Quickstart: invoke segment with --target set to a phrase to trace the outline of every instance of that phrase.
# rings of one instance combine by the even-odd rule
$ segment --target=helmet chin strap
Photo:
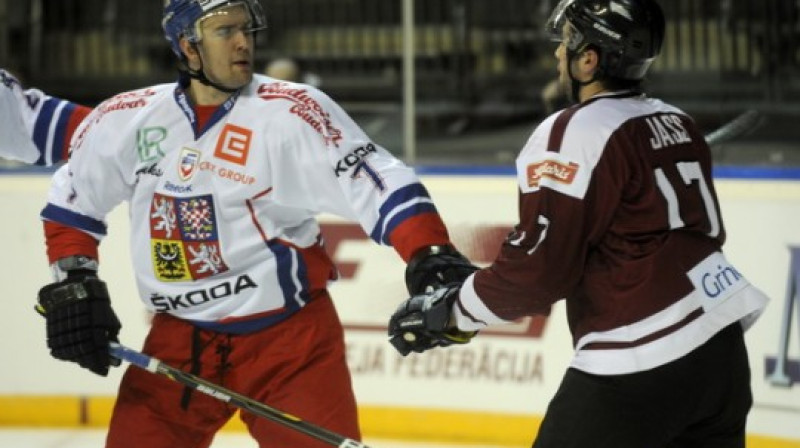
[[[598,72],[596,71],[588,81],[580,81],[573,75],[572,68],[572,62],[579,54],[578,52],[570,51],[568,50],[567,72],[570,79],[570,92],[572,96],[572,100],[576,103],[580,103],[580,97],[579,95],[581,87],[591,84],[597,80]]]
[[[201,66],[200,70],[194,70],[189,67],[188,61],[185,61],[185,70],[183,70],[188,78],[194,79],[207,86],[209,86],[219,91],[229,94],[235,93],[237,91],[241,88],[229,88],[211,80],[206,76],[203,69],[204,65],[199,49],[196,44],[193,44],[200,60]]]
[[[222,92],[230,94],[236,92],[241,88],[229,88],[222,85],[211,80],[207,77],[202,69],[198,71],[193,70],[187,67],[186,72],[189,78],[195,79],[201,83],[216,89]]]

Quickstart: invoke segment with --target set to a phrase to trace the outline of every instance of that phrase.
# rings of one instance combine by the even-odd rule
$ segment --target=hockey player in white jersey
[[[169,0],[165,5],[162,27],[183,68],[178,83],[153,86],[120,94],[100,104],[76,131],[70,162],[55,174],[43,216],[48,256],[58,280],[40,290],[38,309],[47,319],[48,345],[54,358],[73,361],[103,376],[111,365],[107,342],[116,339],[120,327],[103,282],[97,278],[97,245],[106,233],[105,216],[123,201],[129,203],[132,254],[141,301],[156,314],[142,351],[352,439],[360,438],[355,402],[344,355],[343,330],[325,286],[338,275],[324,248],[316,215],[326,211],[358,222],[375,242],[392,246],[407,263],[406,281],[411,292],[465,278],[475,268],[454,249],[432,200],[412,170],[371,140],[334,101],[313,87],[253,74],[254,33],[266,25],[258,0]],[[107,448],[135,447],[163,448],[208,446],[217,430],[235,413],[233,407],[137,369],[128,369],[122,379],[107,438]],[[260,447],[321,447],[326,445],[244,411],[242,418]]]
[[[85,116],[92,110],[88,107],[48,95],[37,89],[24,89],[18,80],[7,71],[0,69],[0,132],[0,157],[29,164],[51,166],[67,159],[69,142],[74,131]]]

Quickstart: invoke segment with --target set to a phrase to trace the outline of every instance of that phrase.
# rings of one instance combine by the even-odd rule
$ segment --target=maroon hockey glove
[[[61,360],[76,362],[81,366],[101,376],[107,376],[111,364],[119,365],[119,361],[109,355],[109,341],[119,342],[117,338],[121,325],[111,306],[108,292],[105,283],[97,278],[92,271],[70,271],[67,280],[45,286],[39,291],[36,309],[46,320],[47,344],[52,356]]]

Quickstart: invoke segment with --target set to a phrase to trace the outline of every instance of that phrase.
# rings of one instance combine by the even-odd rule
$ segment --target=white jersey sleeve
[[[135,178],[130,174],[125,175],[126,165],[133,165],[136,161],[136,152],[125,151],[127,139],[122,136],[127,132],[124,124],[131,116],[131,111],[124,111],[115,115],[108,114],[108,104],[115,104],[113,98],[101,104],[85,118],[77,129],[72,143],[73,149],[69,162],[60,168],[53,177],[48,198],[48,203],[42,213],[45,218],[90,234],[100,241],[106,234],[105,217],[117,205],[130,198]]]
[[[89,109],[66,100],[50,96],[37,89],[24,89],[18,80],[6,71],[0,69],[0,113],[3,118],[0,122],[0,157],[32,164],[48,166],[58,163],[66,158],[69,141],[78,123],[87,114]]]
[[[280,202],[297,205],[315,212],[332,213],[360,223],[365,232],[378,244],[395,245],[391,237],[397,226],[414,217],[424,220],[428,217],[439,219],[432,199],[411,168],[403,163],[380,145],[372,141],[344,110],[324,93],[306,86],[299,89],[294,85],[286,83],[274,83],[262,88],[260,95],[269,101],[275,99],[296,104],[285,108],[286,116],[280,123],[295,132],[281,133],[290,139],[283,143],[288,146],[286,151],[273,152],[274,165],[280,167],[275,178],[274,197]],[[419,226],[418,231],[423,232],[428,226]]]

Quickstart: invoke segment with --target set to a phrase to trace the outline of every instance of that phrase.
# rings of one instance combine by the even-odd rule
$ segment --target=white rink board
[[[345,268],[345,277],[331,288],[347,331],[348,353],[358,398],[362,404],[478,411],[541,416],[571,356],[571,343],[560,303],[549,318],[485,332],[470,345],[401,358],[386,341],[385,327],[388,317],[405,294],[402,279],[404,265],[394,251],[348,233],[353,226],[325,216],[326,239],[336,261]],[[725,180],[716,181],[728,238],[725,250],[733,265],[773,299],[769,308],[748,334],[755,402],[749,426],[749,433],[800,440],[800,382],[789,388],[774,386],[766,379],[766,362],[778,354],[789,269],[789,245],[800,245],[800,182]],[[0,316],[0,359],[4,359],[0,375],[0,395],[114,395],[122,369],[117,369],[107,378],[99,378],[73,365],[52,360],[45,349],[43,321],[32,309],[37,290],[49,281],[38,214],[45,200],[50,177],[39,175],[0,175],[0,232],[7,237],[0,277],[4,309]],[[424,180],[460,248],[485,265],[497,251],[497,239],[516,222],[517,191],[513,176],[424,176]],[[126,207],[121,207],[109,217],[109,237],[101,244],[101,277],[108,282],[115,308],[123,323],[121,342],[138,348],[146,332],[148,316],[136,295],[128,253]],[[800,312],[794,311],[788,352],[790,361],[800,364]]]

